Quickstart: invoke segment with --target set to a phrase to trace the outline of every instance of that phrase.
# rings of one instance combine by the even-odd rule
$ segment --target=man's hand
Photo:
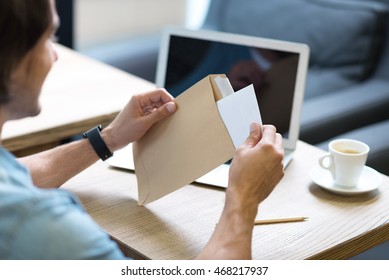
[[[136,141],[144,135],[154,123],[167,117],[174,113],[176,110],[176,104],[173,102],[174,98],[164,89],[159,89],[139,95],[134,95],[128,103],[111,124],[102,130],[102,136],[109,149],[113,152],[132,142]]]
[[[202,252],[198,255],[197,259],[251,259],[251,244],[254,222],[258,208],[258,204],[264,200],[272,191],[283,176],[283,147],[281,135],[277,133],[274,126],[265,125],[261,132],[261,127],[257,124],[252,124],[250,135],[242,146],[237,149],[230,167],[229,180],[229,184],[227,189],[225,205],[220,219],[210,240]]]
[[[230,167],[228,194],[226,195],[234,196],[234,203],[241,203],[246,206],[250,205],[257,208],[258,204],[268,197],[268,196],[283,176],[283,164],[282,162],[284,153],[283,148],[282,136],[276,132],[275,127],[270,125],[264,125],[262,132],[259,124],[252,124],[250,134],[245,143],[237,149]]]

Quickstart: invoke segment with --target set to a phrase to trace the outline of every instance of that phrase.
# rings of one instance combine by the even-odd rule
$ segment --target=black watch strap
[[[83,137],[88,139],[91,145],[99,157],[104,161],[109,158],[113,156],[113,154],[108,148],[101,136],[100,132],[102,129],[101,125],[99,125],[95,127],[84,133],[83,132]]]

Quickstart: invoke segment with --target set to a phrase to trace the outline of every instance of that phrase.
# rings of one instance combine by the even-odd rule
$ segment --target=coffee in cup
[[[369,150],[370,150],[368,145],[360,141],[349,139],[339,139],[329,142],[329,153],[319,159],[319,163],[321,167],[330,171],[335,184],[344,187],[356,187],[359,181],[362,172],[366,162]]]

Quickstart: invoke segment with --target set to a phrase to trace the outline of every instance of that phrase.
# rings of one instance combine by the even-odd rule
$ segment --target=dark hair
[[[9,86],[11,73],[22,59],[36,44],[40,38],[50,26],[52,22],[52,16],[50,0],[0,0],[0,105],[9,101]]]

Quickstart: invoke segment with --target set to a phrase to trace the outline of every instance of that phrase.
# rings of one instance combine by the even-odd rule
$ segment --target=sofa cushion
[[[386,19],[388,11],[386,6],[377,2],[341,0],[246,0],[225,0],[223,11],[224,16],[220,17],[220,30],[224,31],[297,42],[306,43],[311,49],[310,63],[312,67],[335,70],[346,79],[363,80],[367,78],[375,68],[382,49],[386,25]]]

